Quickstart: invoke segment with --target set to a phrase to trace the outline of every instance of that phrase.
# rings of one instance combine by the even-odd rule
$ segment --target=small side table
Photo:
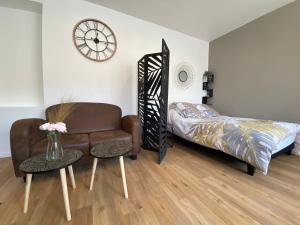
[[[128,195],[126,179],[124,165],[123,156],[127,154],[128,152],[132,150],[132,142],[123,140],[124,141],[105,141],[97,145],[91,149],[90,153],[94,158],[92,171],[92,175],[90,185],[90,190],[92,190],[94,181],[95,173],[97,166],[98,158],[102,159],[106,159],[119,157],[119,161],[120,165],[122,178],[125,197],[127,200],[128,196]]]
[[[66,213],[67,220],[70,221],[71,219],[71,215],[69,201],[67,184],[66,177],[66,173],[65,168],[68,167],[69,172],[73,189],[77,188],[76,187],[73,171],[72,164],[78,161],[82,157],[83,153],[78,150],[65,150],[62,160],[50,161],[46,161],[46,154],[41,154],[33,157],[26,160],[20,164],[19,168],[22,172],[26,173],[26,183],[25,194],[24,209],[24,213],[27,213],[29,200],[31,182],[32,178],[32,174],[50,172],[48,171],[58,170],[60,171],[60,175],[62,186],[64,202]]]

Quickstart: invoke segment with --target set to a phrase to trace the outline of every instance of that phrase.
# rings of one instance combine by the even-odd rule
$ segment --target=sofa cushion
[[[118,140],[128,140],[132,141],[132,136],[128,133],[122,130],[114,130],[110,131],[107,131],[90,133],[89,136],[89,140],[91,148],[92,147],[105,141]]]
[[[84,154],[85,155],[89,155],[89,141],[88,134],[65,134],[61,136],[61,142],[64,150],[70,149],[74,149],[81,150]],[[42,153],[46,152],[48,143],[48,139],[46,138],[45,138],[33,145],[31,149],[30,156],[33,156]]]

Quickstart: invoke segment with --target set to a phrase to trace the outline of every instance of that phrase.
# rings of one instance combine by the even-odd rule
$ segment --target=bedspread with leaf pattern
[[[291,123],[268,121],[270,120],[260,120],[222,116],[216,116],[214,117],[201,119],[197,118],[183,118],[174,110],[170,110],[169,121],[173,129],[173,133],[186,139],[204,146],[222,151],[248,163],[252,165],[264,174],[266,174],[268,170],[268,166],[271,160],[272,150],[276,148],[278,144],[292,132],[295,133],[299,131],[299,125]]]

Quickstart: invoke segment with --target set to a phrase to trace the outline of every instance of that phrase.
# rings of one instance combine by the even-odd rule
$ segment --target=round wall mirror
[[[193,69],[191,65],[187,63],[180,63],[177,67],[175,73],[175,78],[177,85],[181,88],[185,89],[191,86],[193,82],[194,78],[194,74]]]
[[[188,78],[188,75],[186,71],[183,70],[179,72],[178,77],[179,75],[179,80],[182,82],[186,82]]]

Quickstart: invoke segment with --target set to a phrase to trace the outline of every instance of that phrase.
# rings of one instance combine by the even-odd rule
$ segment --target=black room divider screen
[[[159,164],[164,159],[167,149],[167,125],[168,103],[168,92],[169,70],[169,57],[170,55],[168,47],[163,38],[162,43],[162,52],[158,53],[148,54],[139,60],[138,65],[138,114],[140,118],[143,131],[143,148],[145,149],[159,152]]]

